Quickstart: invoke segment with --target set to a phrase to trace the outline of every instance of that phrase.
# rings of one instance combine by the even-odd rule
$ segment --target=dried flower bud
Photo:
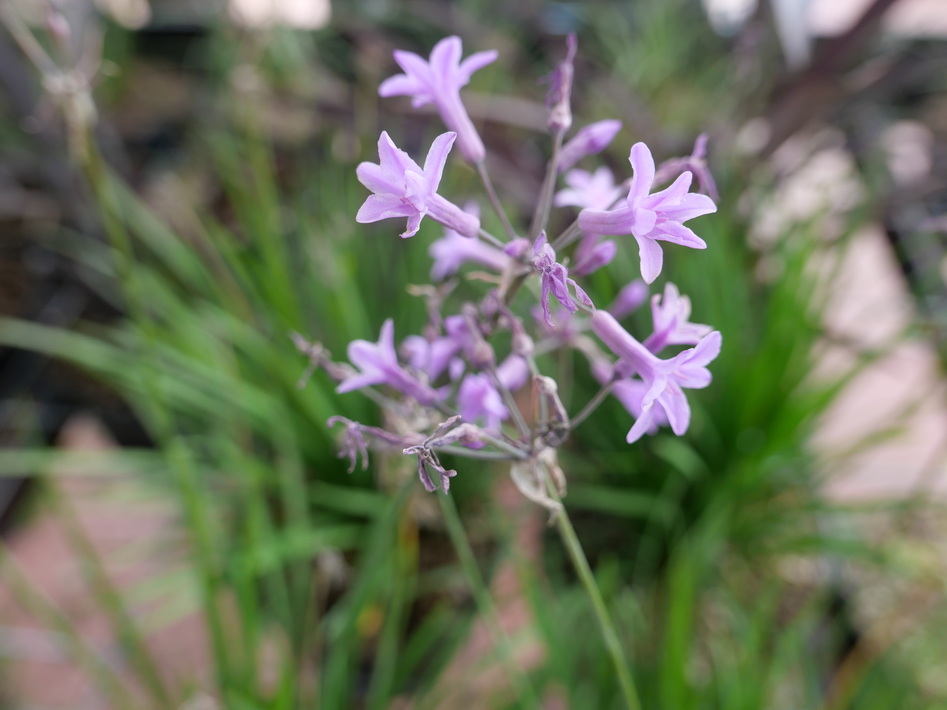
[[[573,63],[577,50],[577,39],[575,33],[571,33],[566,37],[567,51],[566,57],[548,79],[550,86],[546,96],[547,118],[547,127],[553,135],[562,135],[572,126],[571,95],[574,73]]]

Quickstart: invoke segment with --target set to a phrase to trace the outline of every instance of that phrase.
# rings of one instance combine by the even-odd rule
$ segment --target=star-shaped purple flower
[[[386,79],[379,87],[379,95],[383,97],[402,95],[412,96],[412,107],[419,108],[429,103],[434,104],[447,127],[458,134],[458,147],[465,159],[474,164],[482,162],[485,156],[484,146],[460,98],[460,89],[468,83],[473,73],[494,61],[499,54],[494,50],[476,53],[461,62],[462,44],[458,36],[450,36],[438,42],[432,50],[429,61],[410,51],[398,50],[394,51],[394,59],[405,72]]]
[[[476,237],[480,226],[479,219],[437,194],[447,157],[456,137],[456,133],[448,132],[435,138],[426,158],[423,169],[403,151],[396,146],[386,132],[382,132],[378,142],[379,164],[364,162],[357,167],[358,180],[374,193],[367,198],[357,213],[356,222],[368,223],[390,218],[407,217],[407,230],[400,235],[407,239],[417,233],[422,218],[427,215],[436,221],[466,237]]]
[[[478,239],[470,239],[451,229],[445,229],[444,235],[439,239],[431,243],[428,252],[434,261],[430,274],[433,281],[441,281],[457,272],[465,262],[476,262],[499,273],[503,272],[511,260],[503,251]],[[475,216],[479,213],[475,202],[464,207],[466,212]]]
[[[608,167],[601,166],[593,173],[580,169],[571,170],[564,175],[564,181],[569,187],[556,193],[554,200],[555,206],[573,206],[595,210],[607,210],[618,200],[623,191],[621,186],[615,184],[614,176]]]
[[[651,303],[654,331],[643,343],[651,352],[658,353],[667,345],[695,345],[712,332],[711,326],[689,322],[691,311],[690,298],[681,295],[677,287],[669,281],[665,286],[664,294],[655,294],[651,299]]]
[[[641,263],[641,274],[646,283],[652,283],[661,272],[663,261],[663,254],[658,241],[666,241],[698,249],[706,248],[706,243],[683,225],[685,221],[717,211],[713,201],[707,196],[688,192],[692,179],[691,172],[683,172],[671,186],[659,192],[650,194],[655,174],[655,165],[650,151],[644,143],[639,142],[632,147],[629,159],[634,172],[626,203],[611,211],[584,209],[579,216],[578,223],[581,230],[604,235],[632,235],[638,243]]]
[[[337,387],[336,392],[343,393],[374,385],[387,385],[415,399],[421,404],[430,405],[440,399],[439,393],[404,370],[398,361],[394,345],[394,326],[392,318],[383,323],[378,343],[373,343],[363,340],[356,340],[349,343],[347,351],[349,359],[360,371],[343,380]]]
[[[658,358],[632,336],[606,310],[598,310],[589,318],[592,330],[619,359],[614,372],[622,378],[638,375],[646,388],[641,398],[641,413],[627,434],[626,441],[631,444],[653,427],[660,418],[659,413],[649,414],[650,409],[656,405],[661,408],[674,433],[679,436],[685,433],[689,425],[691,412],[683,389],[705,388],[713,379],[706,366],[719,355],[722,341],[720,333],[715,331],[706,336],[695,346],[668,360]]]
[[[499,431],[502,422],[509,417],[509,412],[500,395],[485,375],[481,374],[467,374],[462,381],[457,393],[457,407],[465,422],[472,422],[481,424],[486,431]]]
[[[655,435],[662,426],[668,426],[668,421],[663,408],[654,406],[644,409],[642,405],[643,399],[649,387],[643,380],[632,378],[624,378],[613,382],[611,393],[634,418],[642,434]],[[592,365],[592,374],[600,383],[604,384],[613,378],[614,367],[604,362],[599,362]],[[645,419],[642,423],[638,424],[638,419]]]

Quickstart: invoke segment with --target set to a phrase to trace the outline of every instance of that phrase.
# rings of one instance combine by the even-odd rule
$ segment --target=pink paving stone
[[[897,342],[890,352],[862,372],[845,390],[823,420],[813,443],[824,456],[828,480],[825,491],[831,498],[849,500],[902,497],[925,492],[947,494],[947,401],[943,379],[933,345],[918,335],[908,340],[898,338],[916,318],[913,301],[880,227],[856,234],[834,286],[825,325],[837,340],[850,342],[854,347],[868,349],[883,348]],[[857,454],[835,463],[832,456],[876,432],[895,425],[904,429],[889,441],[876,441]],[[838,372],[855,361],[850,351],[839,344],[830,344],[818,369],[823,373]]]
[[[79,476],[61,470],[51,483],[73,508],[127,605],[136,585],[182,569],[183,552],[176,524],[176,506],[153,488],[133,475]],[[83,579],[74,549],[52,511],[44,507],[29,523],[13,532],[7,546],[38,592],[60,609],[90,646],[113,661],[121,658],[113,630]],[[56,660],[56,648],[47,643],[23,645],[23,634],[15,634],[7,647],[7,657],[19,655],[22,660],[5,660],[1,667],[4,694],[23,706],[74,710],[107,707],[92,681],[69,659]],[[147,635],[147,643],[162,674],[180,700],[187,697],[182,689],[197,686],[210,667],[203,624],[193,612]],[[95,419],[79,415],[66,425],[60,443],[64,448],[97,452],[114,446],[107,433]],[[40,631],[44,627],[20,608],[7,588],[0,586],[0,633],[11,639],[7,629]],[[156,611],[154,603],[129,608],[140,629],[145,627],[149,612]],[[121,674],[135,687],[131,673]],[[158,604],[175,602],[168,598],[159,600]],[[193,594],[187,588],[176,593]]]

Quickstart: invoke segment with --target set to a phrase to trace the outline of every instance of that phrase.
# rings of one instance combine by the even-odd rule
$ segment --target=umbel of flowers
[[[435,285],[425,290],[430,318],[423,334],[396,334],[391,318],[382,324],[378,341],[356,340],[347,346],[348,363],[334,362],[320,345],[295,336],[300,349],[337,381],[340,394],[361,389],[387,410],[387,430],[334,416],[328,424],[344,426],[340,455],[365,468],[370,446],[394,449],[416,458],[419,478],[428,491],[447,490],[455,472],[441,463],[441,455],[511,461],[511,476],[526,496],[556,511],[558,505],[546,488],[551,480],[563,494],[564,482],[555,451],[606,397],[614,395],[629,412],[628,444],[667,426],[678,436],[688,431],[690,409],[685,391],[710,385],[709,365],[721,349],[721,335],[709,326],[690,323],[691,303],[671,282],[650,298],[654,330],[641,341],[626,330],[621,321],[648,299],[648,288],[663,271],[663,242],[700,250],[708,246],[685,223],[716,210],[710,195],[691,191],[693,174],[707,193],[716,194],[705,160],[705,137],[698,138],[693,156],[669,160],[657,169],[650,149],[641,141],[630,147],[630,177],[620,184],[606,166],[590,172],[574,166],[610,145],[622,126],[611,118],[585,126],[566,141],[572,124],[571,95],[576,40],[569,36],[567,55],[549,78],[547,125],[552,138],[552,152],[530,225],[518,230],[509,220],[488,175],[485,146],[464,105],[460,92],[475,72],[497,59],[496,51],[479,52],[462,60],[461,39],[449,36],[436,44],[428,59],[404,50],[393,54],[402,71],[380,84],[380,96],[410,96],[413,106],[434,105],[448,130],[434,139],[422,165],[398,147],[386,131],[378,139],[378,163],[364,162],[357,167],[358,180],[371,192],[355,217],[360,224],[390,219],[405,220],[401,238],[415,237],[425,216],[443,226],[443,237],[428,245]],[[537,356],[560,348],[578,349],[602,389],[573,414],[560,399],[556,379],[538,369]],[[467,201],[462,207],[438,191],[453,147],[480,174],[487,199],[506,234],[492,235],[481,226],[479,204]],[[604,266],[634,242],[639,255],[641,279],[633,279],[610,305],[597,304],[577,281]],[[479,301],[448,306],[453,279],[469,265],[496,276]],[[553,239],[546,232],[553,207],[579,211],[571,226]],[[522,411],[514,394],[529,386],[532,411]]]

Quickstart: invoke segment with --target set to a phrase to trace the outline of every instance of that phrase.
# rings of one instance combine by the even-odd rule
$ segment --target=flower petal
[[[664,212],[676,205],[683,199],[688,192],[692,181],[692,173],[688,172],[684,172],[675,179],[671,185],[663,190],[649,195],[644,202],[649,209],[660,210]]]
[[[457,74],[459,82],[459,86],[463,86],[468,83],[473,73],[495,61],[498,57],[498,53],[495,49],[481,52],[474,53],[460,63]]]
[[[662,210],[669,220],[681,223],[700,216],[713,213],[717,211],[716,205],[711,198],[706,195],[694,193],[689,193],[681,199],[680,204],[663,206]]]
[[[421,172],[421,168],[407,153],[396,146],[385,130],[381,132],[378,142],[378,150],[381,168],[386,171],[393,174],[402,174],[408,170],[412,170],[416,172]]]
[[[677,222],[667,222],[658,226],[649,236],[650,239],[665,241],[696,249],[706,249],[706,243],[689,228]]]
[[[389,318],[383,324],[380,333],[378,344],[380,354],[388,364],[397,365],[397,356],[394,345],[394,326],[393,319]]]
[[[369,196],[360,208],[356,216],[356,222],[361,223],[370,223],[389,218],[406,217],[416,214],[417,210],[409,205],[403,203],[401,199],[394,195],[388,194],[374,194]]]
[[[404,189],[403,175],[393,174],[377,164],[369,162],[361,162],[356,169],[356,174],[360,182],[371,191],[377,193],[398,193]]]
[[[365,387],[385,383],[385,376],[381,373],[372,372],[368,373],[359,373],[342,381],[336,388],[336,393],[345,393]]]
[[[415,210],[408,218],[406,230],[399,235],[403,238],[409,238],[413,236],[418,232],[420,224],[424,214]]]
[[[641,238],[635,237],[639,247],[640,265],[642,277],[646,284],[651,284],[661,272],[663,264],[663,253],[661,247],[657,242],[650,238]]]
[[[655,166],[652,155],[646,144],[638,142],[631,148],[629,160],[634,171],[629,192],[629,199],[636,198],[642,198],[648,195],[654,180]]]
[[[691,411],[686,397],[681,389],[670,382],[662,395],[656,400],[656,404],[663,408],[674,435],[680,436],[687,432],[691,416]]]
[[[347,350],[348,359],[361,370],[365,371],[376,372],[385,367],[386,363],[380,352],[377,344],[364,340],[356,340],[349,343]]]
[[[431,100],[427,93],[425,85],[414,76],[406,74],[398,74],[384,80],[379,86],[378,91],[380,97],[388,97],[404,95],[414,96],[423,95],[423,103],[427,103]]]
[[[408,76],[414,77],[426,90],[430,91],[432,87],[432,77],[431,70],[426,60],[417,54],[409,51],[401,50],[394,50],[393,55],[395,60]]]
[[[395,195],[387,194],[374,194],[368,196],[356,216],[357,222],[368,222],[391,218],[408,217],[418,211]]]
[[[457,136],[455,132],[450,131],[436,137],[433,142],[426,158],[423,171],[431,193],[436,191],[441,180],[447,158]]]
[[[433,48],[430,55],[430,67],[432,72],[440,81],[453,83],[452,79],[459,64],[462,53],[462,40],[455,35],[440,40]]]
[[[630,444],[634,443],[654,428],[654,410],[652,406],[642,412],[626,435],[626,442]]]

